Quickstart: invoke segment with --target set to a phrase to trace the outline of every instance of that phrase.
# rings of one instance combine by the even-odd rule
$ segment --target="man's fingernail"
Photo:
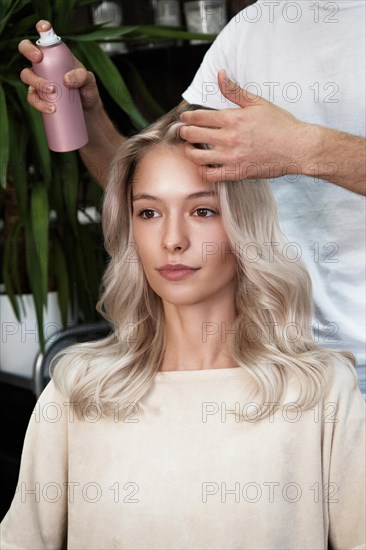
[[[55,112],[56,109],[54,104],[48,103],[46,109],[48,113],[52,113]]]
[[[46,88],[46,92],[51,93],[55,91],[55,89],[53,85],[47,85]]]

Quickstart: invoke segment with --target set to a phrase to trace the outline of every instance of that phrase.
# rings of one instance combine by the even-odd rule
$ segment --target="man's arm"
[[[110,166],[117,151],[122,142],[126,140],[126,137],[122,136],[116,129],[104,109],[102,102],[100,100],[100,104],[91,111],[84,111],[85,118],[89,139],[88,144],[79,151],[83,163],[94,178],[104,189],[107,185]]]
[[[307,146],[308,159],[303,161],[303,173],[306,175],[320,178],[343,187],[349,190],[362,195],[366,195],[366,139],[361,137],[315,125],[304,125],[308,128],[304,130],[308,135],[307,140],[308,148]]]
[[[334,183],[356,193],[366,195],[365,175],[366,171],[366,142],[364,138],[329,129],[318,125],[304,123],[285,110],[241,88],[226,77],[225,71],[221,70],[218,76],[219,86],[224,96],[241,107],[240,109],[225,109],[218,111],[197,110],[183,113],[180,119],[187,124],[180,129],[181,137],[186,140],[186,153],[189,158],[201,166],[201,172],[206,181],[235,180],[249,178],[274,178],[289,174],[303,174]],[[208,150],[203,150],[193,147],[193,143],[207,143],[212,147]],[[221,166],[209,168],[210,164]]]
[[[95,76],[82,65],[78,60],[74,58],[75,69],[65,74],[64,83],[68,88],[79,88],[81,96],[89,140],[88,144],[79,151],[84,164],[99,184],[103,187],[107,185],[109,167],[119,146],[126,138],[119,133],[104,110],[96,83]],[[47,90],[47,81],[36,75],[31,68],[24,68],[20,75],[22,81],[29,86],[28,101],[32,107],[44,113],[52,113],[58,108],[55,104],[47,101],[47,93],[54,90]],[[41,50],[28,40],[22,40],[19,45],[19,51],[30,61],[34,63],[41,61],[43,56]],[[47,30],[52,26],[48,21],[40,20],[36,26],[38,32]]]

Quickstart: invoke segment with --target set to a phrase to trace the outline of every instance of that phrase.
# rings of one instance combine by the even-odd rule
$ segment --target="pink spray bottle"
[[[43,57],[42,62],[33,64],[33,70],[38,75],[54,86],[55,92],[42,95],[42,91],[39,91],[41,96],[48,101],[54,103],[57,110],[53,113],[42,113],[49,149],[56,152],[65,152],[79,149],[88,143],[88,138],[79,90],[76,88],[70,89],[63,85],[64,74],[74,68],[73,58],[70,50],[55,33],[52,27],[49,31],[40,32],[40,39],[35,43],[42,49]]]

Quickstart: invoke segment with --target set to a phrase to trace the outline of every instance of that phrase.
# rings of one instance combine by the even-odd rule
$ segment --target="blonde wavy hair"
[[[231,337],[229,345],[233,361],[248,374],[254,396],[260,406],[254,413],[256,420],[264,419],[283,404],[289,378],[295,376],[301,392],[295,405],[307,410],[321,399],[327,386],[328,367],[340,361],[351,367],[357,385],[354,354],[347,351],[338,351],[322,348],[314,343],[311,330],[312,310],[312,290],[310,277],[303,263],[288,257],[289,244],[279,228],[276,205],[269,183],[264,180],[242,180],[216,183],[223,222],[237,262],[235,337]],[[111,416],[116,409],[127,410],[131,404],[143,412],[145,407],[141,400],[150,388],[164,356],[165,344],[164,317],[162,301],[150,287],[145,276],[131,237],[131,188],[137,165],[147,151],[156,146],[180,146],[183,142],[179,135],[180,122],[179,115],[183,110],[198,108],[182,103],[140,133],[130,138],[121,145],[111,169],[104,198],[102,220],[105,244],[110,260],[102,281],[101,295],[96,308],[112,327],[112,333],[103,340],[74,345],[59,353],[52,364],[51,375],[57,387],[74,403],[79,417],[94,403],[104,416]]]

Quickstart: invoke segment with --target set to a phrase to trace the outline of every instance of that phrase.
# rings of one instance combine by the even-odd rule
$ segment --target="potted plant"
[[[18,77],[24,65],[24,58],[18,53],[17,46],[20,40],[27,37],[35,41],[35,24],[40,18],[52,21],[56,30],[70,46],[74,53],[99,79],[106,90],[113,90],[113,99],[121,110],[129,116],[133,127],[136,131],[146,125],[147,121],[137,107],[122,77],[110,57],[99,46],[99,42],[114,40],[130,43],[173,38],[182,39],[203,38],[200,34],[187,33],[179,29],[153,26],[129,26],[111,27],[92,24],[78,15],[94,2],[87,0],[53,1],[15,0],[1,6],[3,11],[0,23],[0,181],[0,253],[3,265],[2,276],[3,291],[19,324],[25,313],[25,300],[21,297],[28,292],[31,296],[36,319],[39,348],[43,349],[45,342],[44,312],[49,302],[49,291],[54,292],[58,302],[60,323],[65,327],[69,319],[91,321],[96,319],[95,304],[97,300],[100,280],[105,264],[105,257],[100,226],[98,220],[102,191],[87,172],[76,153],[54,153],[48,150],[41,115],[27,104],[27,90]],[[141,79],[137,77],[143,96],[159,111]],[[88,224],[82,222],[90,218],[89,207],[95,214]]]

